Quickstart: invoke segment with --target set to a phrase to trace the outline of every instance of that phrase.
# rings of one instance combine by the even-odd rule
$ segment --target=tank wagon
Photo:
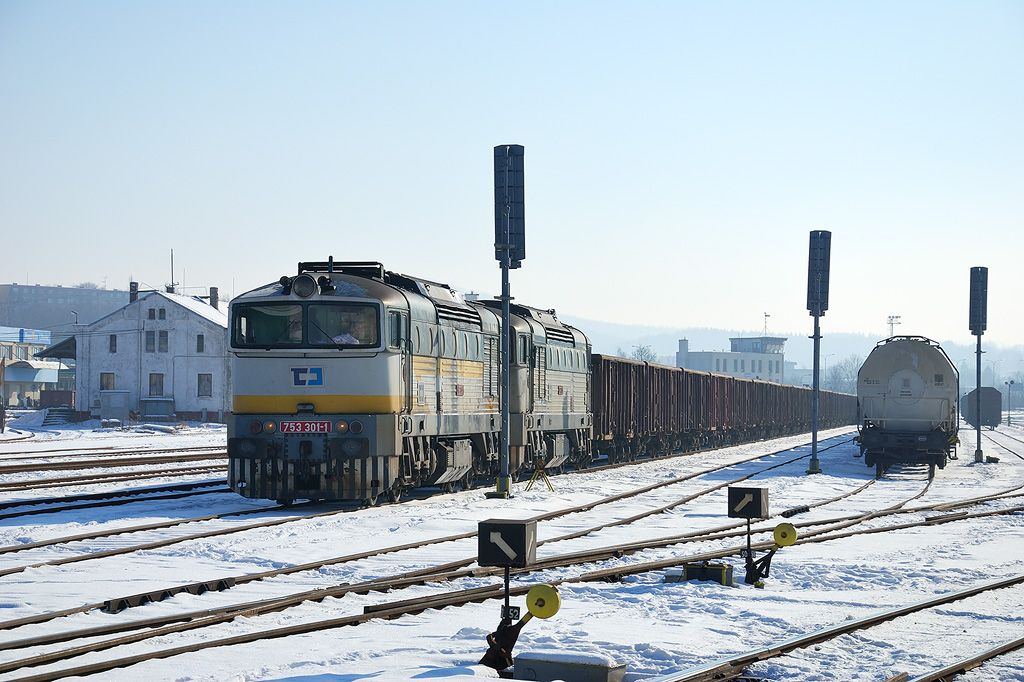
[[[661,365],[616,357],[594,354],[592,358],[594,426],[592,438],[595,452],[607,455],[610,461],[631,460],[645,455],[737,443],[809,431],[811,427],[811,391],[806,388]],[[857,412],[855,396],[821,391],[819,424],[822,429],[855,423]]]
[[[340,263],[300,262],[297,273],[236,297],[230,304],[230,355],[233,411],[228,424],[229,484],[242,496],[291,502],[295,499],[397,501],[408,489],[431,485],[450,490],[497,475],[500,425],[500,301],[469,301],[445,284],[388,271],[379,263]],[[810,430],[810,390],[593,354],[584,332],[560,321],[554,311],[512,304],[512,344],[510,356],[510,473],[588,465],[597,453],[616,461],[678,449],[732,443]],[[821,426],[826,427],[855,423],[855,396],[821,392]]]
[[[957,370],[939,344],[927,338],[918,336],[896,336],[878,342],[858,372],[859,445],[867,466],[876,466],[876,475],[880,476],[886,466],[893,463],[924,463],[929,465],[929,476],[933,476],[936,467],[943,469],[949,457],[955,454],[959,422],[958,407],[959,383]]]
[[[965,421],[973,427],[978,428],[977,407],[977,397],[980,390],[981,402],[981,426],[986,426],[993,430],[1002,422],[1002,393],[994,387],[981,387],[970,392],[961,398],[960,409]]]
[[[498,468],[500,350],[498,302],[471,303],[445,284],[387,271],[378,263],[336,263],[332,261],[299,263],[298,273],[239,296],[229,305],[233,413],[228,426],[229,484],[243,496],[289,502],[295,499],[360,500],[375,504],[381,494],[396,502],[406,490],[421,486],[460,487],[476,477],[496,475]],[[511,470],[588,461],[591,420],[589,342],[582,332],[559,321],[553,312],[516,305],[513,309],[514,346],[511,358]]]

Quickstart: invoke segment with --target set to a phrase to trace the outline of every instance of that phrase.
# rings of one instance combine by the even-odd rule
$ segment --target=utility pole
[[[813,383],[811,413],[812,419],[812,452],[807,474],[821,473],[820,463],[818,457],[818,436],[820,377],[820,318],[828,308],[828,299],[831,232],[820,230],[810,232],[807,302],[808,312],[814,317],[813,350]]]
[[[901,324],[901,316],[897,315],[890,315],[887,319],[887,323],[889,326],[889,336],[890,338],[894,336],[894,326]]]
[[[969,326],[971,333],[977,337],[976,364],[976,438],[975,463],[982,463],[984,459],[982,448],[981,419],[982,354],[982,345],[981,338],[987,327],[987,289],[988,271],[987,267],[972,267],[970,271],[970,287]]]
[[[525,259],[524,176],[524,147],[520,145],[499,145],[494,147],[495,219],[495,257],[499,261],[502,273],[501,372],[501,408],[500,465],[495,492],[486,493],[488,497],[511,498],[510,457],[510,358],[512,344],[509,270],[521,267],[521,261]]]
[[[1007,426],[1012,426],[1011,422],[1012,400],[1013,389],[1015,382],[1012,378],[1008,382],[1004,382],[1007,387]]]
[[[767,312],[763,312],[764,318],[764,335],[767,336],[768,332],[768,319],[771,315]]]

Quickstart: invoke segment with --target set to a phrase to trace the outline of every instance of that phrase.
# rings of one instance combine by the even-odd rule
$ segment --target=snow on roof
[[[16,360],[14,361],[8,361],[6,366],[12,368],[20,367],[25,368],[30,368],[36,370],[53,370],[61,368],[61,363],[52,361],[26,360]]]
[[[197,297],[174,294],[163,292],[153,292],[149,295],[156,295],[161,296],[172,302],[182,306],[194,313],[226,329],[228,325],[227,316],[224,312],[212,307],[208,303]]]

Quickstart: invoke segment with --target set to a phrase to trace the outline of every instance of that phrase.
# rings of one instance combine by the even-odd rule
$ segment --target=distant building
[[[229,405],[229,380],[227,358],[227,316],[217,308],[217,291],[212,287],[209,304],[196,297],[154,291],[143,293],[126,305],[89,324],[77,326],[73,337],[53,345],[44,352],[43,357],[71,357],[77,360],[75,410],[79,419],[106,417],[126,419],[131,411],[146,420],[198,420],[223,421]]]
[[[799,386],[811,387],[813,384],[813,378],[814,374],[813,369],[807,368],[799,367],[796,362],[785,362],[784,367],[785,379],[784,383]]]
[[[784,378],[784,346],[786,338],[762,336],[764,337],[743,337],[731,338],[731,351],[690,351],[687,339],[679,339],[679,349],[676,355],[676,366],[745,378],[758,379],[782,383]]]
[[[58,381],[58,371],[61,367],[60,363],[35,360],[35,354],[45,348],[51,342],[51,333],[45,330],[5,327],[0,327],[0,359],[4,360],[5,367],[2,379],[3,392],[1,398],[4,404],[13,407],[33,407],[38,405],[43,391],[54,388]]]
[[[0,284],[0,325],[45,330],[55,333],[57,337],[65,337],[71,334],[75,323],[84,324],[90,323],[129,303],[129,291],[123,291],[87,288],[14,284]]]

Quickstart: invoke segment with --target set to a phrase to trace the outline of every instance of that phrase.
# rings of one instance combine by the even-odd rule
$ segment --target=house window
[[[159,311],[159,319],[161,320],[165,320],[166,318],[166,309],[164,308],[160,308]]]
[[[149,397],[162,397],[164,394],[164,374],[160,373],[151,373],[149,376]]]
[[[733,371],[735,374],[738,370],[738,361],[737,359],[733,359]]]
[[[117,353],[117,335],[112,333],[109,337],[109,353]]]
[[[154,331],[146,331],[145,336],[145,351],[150,353],[155,352],[156,336]]]
[[[114,390],[115,386],[115,373],[100,373],[100,390]]]
[[[196,342],[196,353],[203,353],[205,350],[205,341],[204,334],[198,334]]]
[[[198,376],[198,397],[212,397],[212,374],[206,373],[200,373]]]
[[[156,309],[154,308],[149,308],[148,311],[148,319],[152,320],[156,319]]]
[[[159,344],[158,348],[159,352],[164,353],[168,352],[168,331],[164,330],[159,332]]]
[[[715,372],[720,371],[720,359],[716,358],[715,361]]]
[[[27,360],[27,348],[23,346],[19,347],[16,347],[15,352],[17,359],[23,360]]]

